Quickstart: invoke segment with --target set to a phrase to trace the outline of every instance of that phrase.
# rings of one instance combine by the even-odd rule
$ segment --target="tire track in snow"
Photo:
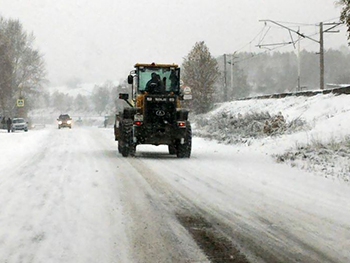
[[[251,262],[292,262],[296,261],[307,262],[338,262],[335,255],[329,254],[319,249],[317,243],[310,242],[311,235],[306,233],[310,227],[308,222],[295,225],[306,229],[305,235],[298,237],[295,233],[291,232],[293,228],[280,229],[275,227],[271,228],[278,221],[277,217],[283,215],[281,227],[296,220],[304,215],[306,220],[310,220],[307,209],[299,210],[298,204],[302,201],[304,197],[295,197],[297,203],[286,203],[286,207],[283,206],[284,202],[277,196],[273,196],[274,192],[287,191],[287,195],[294,195],[294,190],[287,187],[277,188],[273,184],[266,197],[267,205],[281,206],[280,208],[276,207],[271,211],[264,207],[259,207],[262,191],[260,181],[255,179],[253,174],[247,174],[235,175],[231,180],[237,180],[238,186],[231,189],[221,182],[213,180],[213,176],[206,176],[195,171],[205,171],[205,174],[215,174],[215,166],[206,165],[193,160],[185,161],[176,159],[172,160],[167,157],[153,158],[156,154],[143,154],[143,153],[127,160],[132,164],[159,195],[163,197],[165,206],[172,207],[173,213],[178,215],[179,220],[186,226],[186,221],[194,222],[194,227],[201,222],[206,226],[206,221],[221,240],[229,240],[236,248],[244,253]],[[222,210],[223,205],[214,203],[217,198],[219,202],[233,200],[234,204],[227,204],[227,211]],[[207,195],[215,199],[207,202],[205,196],[206,191],[219,193]],[[273,219],[271,224],[261,218]],[[208,231],[207,227],[203,227],[203,232]],[[251,199],[259,201],[251,204]],[[237,204],[235,212],[235,202],[243,202]],[[288,214],[293,218],[288,220]],[[192,224],[188,223],[188,230]],[[203,164],[205,167],[198,168]],[[201,189],[200,193],[195,190]],[[238,185],[243,186],[241,190]],[[252,177],[247,180],[247,176]],[[233,196],[229,198],[225,195]],[[268,187],[264,184],[264,188]]]
[[[6,185],[2,184],[1,187],[10,187],[14,190],[10,193],[0,194],[0,199],[2,206],[0,214],[0,222],[2,226],[0,237],[1,249],[0,262],[66,262],[131,262],[128,251],[128,243],[123,232],[123,228],[116,225],[124,222],[122,207],[118,203],[118,199],[112,165],[111,158],[106,157],[105,151],[96,141],[93,130],[77,129],[75,130],[51,130],[48,140],[43,140],[41,144],[45,146],[45,152],[40,146],[31,159],[24,162],[7,177]],[[95,167],[102,167],[100,175]]]
[[[175,217],[178,222],[185,228],[200,248],[206,255],[209,261],[214,263],[221,262],[245,263],[249,262],[239,249],[231,240],[226,238],[221,232],[216,230],[216,223],[211,223],[205,219],[205,213],[201,212],[192,201],[182,195],[161,179],[151,170],[145,164],[142,160],[137,158],[132,159],[128,159],[130,164],[137,169],[142,177],[146,180],[148,184],[157,195],[162,197],[160,207]],[[199,259],[192,259],[193,260],[188,262],[192,262]]]

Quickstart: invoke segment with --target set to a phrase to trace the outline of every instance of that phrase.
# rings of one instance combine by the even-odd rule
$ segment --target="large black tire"
[[[132,133],[133,122],[132,119],[123,119],[121,122],[121,137],[119,142],[118,143],[118,149],[122,155],[124,157],[128,157],[130,154],[133,155],[135,154],[135,146],[134,146],[132,138],[133,138]],[[119,150],[119,146],[120,144],[120,148]]]
[[[134,108],[124,108],[123,113],[123,118],[126,119],[132,119],[136,113],[136,109]]]
[[[129,152],[130,156],[135,156],[136,150],[136,145],[133,143],[132,143],[129,149]]]
[[[176,146],[173,144],[169,145],[168,144],[168,148],[169,154],[174,155],[177,153]]]
[[[192,142],[192,134],[190,122],[187,121],[186,124],[186,135],[185,139],[184,144],[181,144],[180,141],[178,141],[176,147],[177,151],[176,153],[178,158],[190,158],[191,154]]]
[[[121,153],[121,138],[119,138],[118,143],[118,152]]]

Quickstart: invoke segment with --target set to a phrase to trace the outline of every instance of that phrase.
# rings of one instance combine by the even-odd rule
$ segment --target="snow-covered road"
[[[136,157],[124,158],[118,153],[112,129],[78,128],[60,130],[50,127],[40,130],[32,130],[27,133],[10,133],[0,132],[0,262],[14,263],[21,262],[106,262],[270,262],[350,262],[350,205],[350,193],[348,185],[335,182],[277,163],[269,156],[242,146],[226,146],[198,138],[194,138],[192,157],[188,159],[178,159],[167,154],[167,147],[138,146]]]

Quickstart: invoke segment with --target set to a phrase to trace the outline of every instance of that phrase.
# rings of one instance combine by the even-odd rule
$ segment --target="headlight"
[[[67,124],[71,124],[71,122],[73,121],[69,120],[68,119]]]
[[[58,124],[62,124],[62,121],[58,121]]]

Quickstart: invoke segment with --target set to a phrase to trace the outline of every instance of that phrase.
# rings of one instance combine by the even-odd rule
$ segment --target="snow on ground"
[[[0,165],[0,201],[1,205],[0,216],[0,262],[82,262],[129,262],[128,256],[126,235],[123,228],[116,225],[123,224],[124,217],[121,210],[122,206],[119,197],[116,193],[120,187],[115,178],[113,169],[107,165],[110,159],[104,152],[109,152],[99,143],[98,136],[94,141],[90,136],[95,136],[89,130],[77,133],[69,129],[58,130],[56,126],[48,126],[40,130],[29,130],[28,132],[0,133],[0,150],[1,154]],[[94,158],[100,151],[103,158]],[[116,245],[121,250],[115,249]]]
[[[219,222],[226,222],[229,229],[227,233],[242,235],[242,250],[255,257],[263,257],[266,250],[278,260],[272,262],[291,262],[298,257],[301,262],[349,262],[349,187],[344,181],[349,176],[347,138],[350,134],[350,96],[319,95],[314,97],[291,97],[280,99],[237,101],[222,104],[215,110],[197,119],[193,133],[216,139],[194,138],[191,160],[180,160],[168,154],[165,146],[138,146],[136,158],[124,158],[118,155],[112,128],[82,127],[60,130],[54,125],[48,125],[42,129],[11,133],[0,129],[0,262],[94,262],[172,262],[193,262],[206,260],[186,231],[176,221],[174,213],[181,209],[193,211],[198,207],[212,216]],[[258,130],[267,121],[280,113],[284,116],[286,127],[268,135]],[[241,120],[247,117],[263,116],[263,122],[258,121],[252,126]],[[314,175],[330,176],[333,181]],[[241,128],[240,123],[247,125],[246,129]]]
[[[339,178],[346,181],[350,181],[350,166],[349,162],[350,156],[350,95],[318,95],[311,97],[288,97],[280,99],[261,99],[234,101],[221,104],[214,110],[206,114],[194,118],[194,136],[214,139],[220,143],[229,144],[243,151],[255,151],[262,152],[275,157],[276,161],[287,162],[291,165],[309,170],[326,177]],[[272,135],[268,135],[262,132],[266,115],[272,118],[281,113],[285,120],[287,128]],[[7,149],[25,153],[31,151],[28,147],[22,151],[12,149],[11,144],[16,143],[19,149],[22,145],[21,140],[26,140],[26,143],[35,145],[43,132],[37,134],[38,138],[33,137],[33,141],[28,141],[28,136],[17,134],[11,137],[1,138],[1,149]],[[239,130],[233,128],[239,119],[248,121],[242,122]],[[249,126],[252,122],[247,116],[251,118],[255,117],[256,126]],[[1,157],[0,165],[5,165],[7,158]],[[95,125],[102,126],[103,118],[101,117]],[[54,114],[50,118],[55,124]],[[0,133],[7,133],[4,129]],[[230,122],[233,118],[236,123]],[[42,117],[43,113],[37,116]]]
[[[311,97],[288,97],[280,99],[260,99],[236,101],[221,104],[214,110],[207,114],[195,117],[195,135],[214,139],[222,143],[232,144],[236,147],[247,146],[245,151],[259,151],[271,155],[275,155],[276,160],[289,163],[293,166],[306,169],[327,177],[340,179],[346,181],[350,181],[350,166],[349,162],[350,156],[350,95],[318,95]],[[285,121],[284,129],[279,129],[273,134],[267,134],[263,132],[266,120],[273,122],[277,115],[282,115]]]

